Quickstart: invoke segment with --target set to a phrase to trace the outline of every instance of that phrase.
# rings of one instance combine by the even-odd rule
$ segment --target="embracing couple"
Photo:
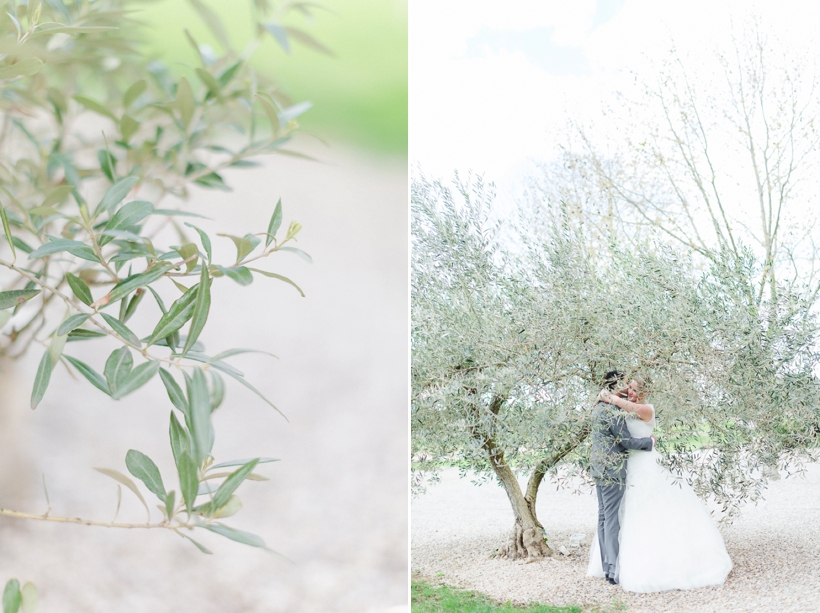
[[[599,511],[597,537],[593,539],[587,575],[606,578],[609,583],[621,585],[624,590],[635,592],[651,592],[721,585],[733,567],[721,536],[706,507],[685,481],[675,482],[671,474],[659,464],[659,454],[654,450],[656,439],[652,434],[656,422],[653,404],[646,404],[645,382],[636,376],[627,382],[620,371],[611,371],[605,375],[605,385],[592,412],[592,446],[590,458],[591,472],[596,484]]]

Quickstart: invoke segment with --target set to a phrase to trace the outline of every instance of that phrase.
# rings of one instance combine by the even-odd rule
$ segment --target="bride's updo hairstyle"
[[[603,378],[602,386],[610,390],[610,391],[614,391],[616,386],[619,382],[623,380],[624,376],[624,372],[617,370],[611,370],[606,373]]]

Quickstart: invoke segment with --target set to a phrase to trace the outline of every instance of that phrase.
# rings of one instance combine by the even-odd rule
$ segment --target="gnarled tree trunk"
[[[501,464],[503,457],[498,462],[491,457],[493,461],[493,467],[509,498],[515,518],[515,522],[510,541],[500,552],[501,556],[510,559],[520,559],[524,558],[533,561],[553,554],[552,550],[545,539],[543,525],[538,521],[535,511],[535,505],[528,502],[524,496],[512,470],[505,464]]]
[[[523,497],[526,506],[534,521],[543,533],[543,527],[537,519],[536,510],[536,503],[538,490],[547,471],[559,462],[585,440],[591,431],[590,422],[584,422],[578,434],[567,440],[565,444],[554,451],[551,455],[540,462],[528,480],[526,493]],[[516,514],[516,522],[513,535],[513,542],[509,544],[503,553],[505,557],[514,558],[527,557],[521,555],[522,550],[527,549],[523,545],[526,534],[520,526]],[[546,547],[546,539],[542,538],[542,539]]]

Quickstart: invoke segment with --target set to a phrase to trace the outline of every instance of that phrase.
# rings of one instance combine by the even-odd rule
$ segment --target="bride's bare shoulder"
[[[650,422],[655,418],[655,413],[654,406],[650,404],[639,404],[636,413],[639,419],[645,422]]]

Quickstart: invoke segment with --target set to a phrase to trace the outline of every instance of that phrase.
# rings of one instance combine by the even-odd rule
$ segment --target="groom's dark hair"
[[[624,378],[624,372],[617,370],[612,370],[607,372],[604,376],[603,381],[603,386],[610,390],[614,391],[616,384]]]

